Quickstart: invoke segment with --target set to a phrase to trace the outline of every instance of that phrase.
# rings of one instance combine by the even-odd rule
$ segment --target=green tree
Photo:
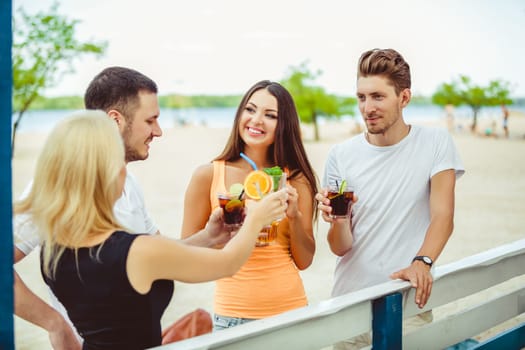
[[[315,72],[310,71],[306,63],[303,63],[297,67],[290,67],[289,72],[285,78],[281,82],[289,91],[294,99],[299,116],[301,121],[307,123],[313,123],[314,127],[314,137],[317,142],[319,138],[318,116],[323,116],[327,118],[339,118],[343,115],[354,115],[354,106],[357,104],[355,98],[347,97],[340,97],[332,94],[328,94],[322,87],[315,85],[315,80],[323,73],[319,70]]]
[[[502,104],[512,104],[512,99],[510,99],[510,85],[507,81],[497,80],[490,81],[487,86],[475,85],[468,76],[460,76],[459,81],[453,81],[449,83],[442,84],[434,94],[432,98],[433,103],[441,105],[451,104],[455,106],[464,104],[471,107],[473,114],[473,121],[471,125],[471,130],[475,132],[477,125],[477,120],[480,109],[485,106],[496,106]]]
[[[450,105],[457,106],[461,105],[461,97],[459,89],[456,82],[453,81],[452,83],[444,83],[440,85],[436,91],[432,96],[432,103],[442,106]]]
[[[104,53],[107,47],[107,43],[81,42],[75,38],[76,27],[79,21],[70,19],[58,13],[58,3],[54,3],[47,12],[39,12],[34,15],[27,14],[23,8],[19,8],[13,19],[13,105],[14,111],[17,115],[13,128],[12,143],[12,154],[14,154],[15,138],[18,126],[24,114],[35,100],[40,97],[43,90],[55,86],[65,74],[74,73],[73,64],[74,60],[84,54],[93,54],[100,56]]]

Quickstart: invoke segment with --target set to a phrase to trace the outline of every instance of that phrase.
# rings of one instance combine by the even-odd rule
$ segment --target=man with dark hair
[[[124,142],[126,163],[138,160],[145,160],[149,155],[149,145],[155,137],[163,135],[158,120],[160,112],[157,94],[157,86],[152,80],[141,73],[131,69],[122,67],[110,67],[105,69],[92,80],[87,89],[84,98],[86,108],[103,110],[117,123]],[[50,297],[54,308],[50,306],[32,292],[15,272],[15,314],[24,319],[47,330],[49,334],[50,341],[54,349],[80,349],[80,342],[68,322],[66,311],[51,292]],[[115,215],[121,224],[133,233],[159,234],[159,230],[151,218],[145,207],[143,193],[135,177],[127,170],[123,193],[113,208]],[[40,245],[40,236],[29,215],[16,215],[13,223],[15,240],[14,255],[16,264]],[[187,245],[212,246],[226,242],[230,237],[225,235],[211,237],[204,232],[183,240]],[[29,194],[30,184],[22,196]]]
[[[92,80],[87,89],[84,98],[86,109],[102,109],[117,123],[125,144],[126,162],[146,159],[149,154],[149,145],[153,138],[161,136],[162,131],[158,123],[160,111],[158,104],[157,89],[155,82],[141,73],[131,69],[122,67],[110,67],[105,69]],[[15,272],[15,314],[24,319],[44,328],[48,331],[52,346],[56,349],[69,349],[80,348],[79,342],[68,322],[66,311],[53,294],[49,293],[54,309],[30,291]],[[155,234],[159,231],[145,208],[143,194],[134,176],[128,171],[126,177],[123,194],[115,205],[114,210],[118,219],[133,232]],[[28,215],[17,215],[14,219],[15,248],[14,249],[15,263],[21,260],[40,245],[40,236]],[[29,192],[31,183],[24,192],[23,196]]]
[[[148,156],[149,144],[154,138],[163,135],[157,120],[160,113],[157,95],[157,85],[151,79],[132,69],[120,67],[111,67],[105,69],[94,78],[85,92],[84,99],[86,109],[102,109],[112,118],[116,121],[122,134],[126,149],[126,162],[145,160]]]
[[[455,181],[465,172],[451,137],[445,129],[437,129],[407,124],[403,117],[403,109],[409,104],[411,97],[411,79],[409,65],[399,53],[391,49],[375,49],[363,53],[359,61],[357,76],[357,96],[359,108],[366,126],[367,131],[333,147],[327,158],[323,182],[324,187],[345,180],[352,186],[358,199],[351,207],[349,217],[334,220],[330,215],[332,209],[325,189],[316,195],[324,220],[330,223],[328,239],[331,250],[338,256],[336,264],[332,295],[337,296],[398,278],[410,281],[416,290],[415,302],[420,308],[424,307],[431,293],[432,283],[431,267],[442,251],[453,230]],[[370,343],[370,337],[366,334],[360,337],[336,344],[335,349],[357,349]]]

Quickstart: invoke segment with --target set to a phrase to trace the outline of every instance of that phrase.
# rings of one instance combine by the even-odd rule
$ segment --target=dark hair
[[[399,53],[392,49],[373,49],[362,54],[359,60],[358,67],[357,78],[364,77],[371,75],[378,75],[386,77],[393,85],[397,96],[403,89],[411,87],[411,78],[409,65]]]
[[[279,83],[267,80],[263,80],[253,85],[246,93],[243,97],[238,107],[231,132],[225,148],[214,160],[219,160],[232,161],[240,158],[240,152],[244,152],[245,143],[240,136],[239,131],[239,127],[241,116],[251,96],[258,90],[265,89],[277,100],[278,108],[277,123],[274,142],[269,148],[267,156],[269,162],[289,170],[289,178],[292,179],[301,174],[306,178],[313,198],[317,192],[317,182],[315,174],[306,154],[302,140],[298,114],[291,94]],[[317,213],[316,206],[316,201],[314,201],[314,213],[315,217]]]
[[[117,110],[127,119],[131,118],[139,102],[139,92],[144,91],[157,94],[157,86],[154,81],[141,73],[132,69],[121,67],[108,67],[101,72],[92,80],[87,89],[84,96],[85,109],[99,109],[107,112],[113,109]]]

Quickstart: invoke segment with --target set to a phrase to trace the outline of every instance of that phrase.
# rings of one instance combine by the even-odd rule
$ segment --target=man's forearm
[[[45,329],[49,331],[53,329],[53,325],[64,319],[58,312],[30,290],[25,284],[15,270],[14,272],[14,286],[15,314],[21,318]]]
[[[14,270],[14,276],[15,284],[14,288],[15,292],[15,314],[25,320],[44,329],[48,332],[52,348],[58,350],[80,350],[81,346],[80,339],[78,338],[68,322],[59,312],[45,302],[31,291]]]
[[[208,234],[205,229],[203,229],[199,231],[199,232],[181,240],[184,244],[203,247],[213,247],[215,244],[210,238]]]
[[[338,256],[342,256],[348,252],[352,247],[353,243],[353,239],[348,220],[341,220],[332,223],[328,231],[327,238],[331,251]]]
[[[450,217],[445,217],[443,218],[436,218],[432,220],[430,225],[427,231],[423,244],[417,254],[418,255],[423,255],[430,256],[435,262],[442,252],[452,233],[453,229],[453,219]]]

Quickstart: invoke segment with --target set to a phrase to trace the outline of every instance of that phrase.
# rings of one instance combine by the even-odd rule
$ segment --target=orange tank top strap
[[[213,176],[211,185],[210,190],[210,203],[212,204],[212,208],[218,207],[219,205],[217,194],[219,192],[226,192],[225,181],[225,160],[217,160],[213,162]]]

